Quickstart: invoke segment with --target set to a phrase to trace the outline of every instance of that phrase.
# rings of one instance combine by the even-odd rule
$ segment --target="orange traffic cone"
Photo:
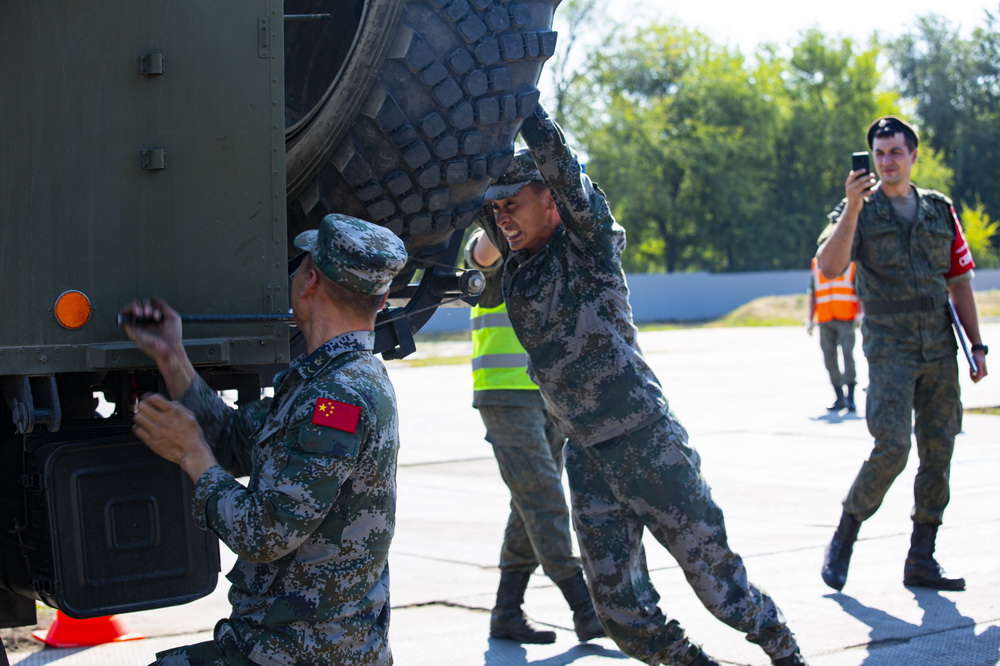
[[[145,635],[135,632],[129,632],[120,618],[116,615],[85,619],[75,619],[57,610],[56,618],[47,631],[36,630],[32,633],[34,637],[52,647],[63,648],[94,646],[106,643],[142,639]]]

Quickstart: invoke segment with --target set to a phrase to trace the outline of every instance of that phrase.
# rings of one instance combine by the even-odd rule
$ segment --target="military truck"
[[[489,180],[506,170],[520,123],[537,105],[540,68],[556,47],[551,22],[557,0],[164,0],[154,3],[8,0],[0,13],[0,121],[5,137],[0,148],[0,566],[0,627],[34,625],[36,599],[80,619],[183,603],[208,594],[218,582],[218,543],[189,518],[191,485],[175,466],[153,455],[131,435],[131,415],[138,396],[163,387],[151,363],[128,342],[115,318],[120,307],[134,298],[160,294],[185,316],[186,350],[212,388],[232,391],[238,404],[254,399],[296,352],[295,329],[288,324],[288,266],[294,236],[334,211],[359,216],[390,228],[405,242],[410,258],[377,322],[377,352],[396,359],[414,350],[413,335],[440,305],[475,297],[478,280],[456,267],[464,229],[473,222]]]

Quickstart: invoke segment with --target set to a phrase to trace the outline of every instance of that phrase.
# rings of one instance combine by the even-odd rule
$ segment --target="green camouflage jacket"
[[[398,433],[395,395],[383,364],[372,354],[374,333],[354,332],[335,337],[308,356],[300,357],[275,378],[276,396],[236,410],[230,408],[199,378],[181,401],[194,412],[221,466],[211,467],[196,483],[193,512],[198,523],[216,533],[239,557],[230,574],[232,611],[229,621],[246,656],[260,664],[392,664],[388,641],[389,599],[387,555],[394,530]],[[247,488],[236,481],[239,476],[250,476]]]
[[[562,223],[541,250],[531,257],[525,251],[508,253],[503,276],[503,293],[516,334],[530,356],[529,374],[542,391],[548,409],[570,440],[579,445],[591,445],[640,429],[664,416],[668,406],[660,384],[640,352],[620,256],[625,244],[625,231],[613,218],[604,193],[584,174],[575,155],[567,145],[561,131],[539,105],[534,115],[525,120],[521,132],[560,211]],[[495,243],[506,244],[496,230],[492,214],[485,225]]]
[[[948,296],[948,279],[956,221],[951,200],[939,192],[916,188],[918,199],[916,218],[912,223],[900,217],[887,196],[880,189],[865,199],[853,240],[851,258],[855,261],[858,296],[865,305],[862,328],[864,352],[868,358],[905,355],[916,360],[932,360],[955,354],[957,347],[944,303]],[[891,314],[873,314],[869,303],[910,302],[925,298],[933,309]],[[846,199],[828,214],[829,224],[819,238],[821,244],[831,233],[846,203]],[[971,271],[951,280],[971,279]]]

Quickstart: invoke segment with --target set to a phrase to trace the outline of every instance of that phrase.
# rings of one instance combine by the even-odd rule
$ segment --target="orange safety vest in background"
[[[818,267],[817,259],[813,257],[812,262],[812,269],[817,322],[821,324],[833,320],[850,321],[855,319],[858,313],[858,299],[854,288],[855,266],[853,260],[845,273],[831,280],[824,277]]]

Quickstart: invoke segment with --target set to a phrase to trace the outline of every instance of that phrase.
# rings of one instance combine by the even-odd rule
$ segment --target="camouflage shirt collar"
[[[540,257],[542,257],[550,253],[552,248],[557,241],[555,239],[565,233],[564,224],[560,224],[554,231],[539,251],[533,255],[529,254],[527,250],[512,251],[508,260],[512,260],[512,268],[517,268],[527,263],[532,260],[541,261]]]
[[[897,215],[894,207],[888,195],[880,188],[867,199],[874,204],[877,214],[881,217],[887,219],[892,219]],[[911,183],[912,190],[915,194],[917,198],[917,219],[927,216],[926,203],[926,198],[920,188]]]
[[[354,331],[339,335],[329,340],[314,351],[307,355],[301,355],[290,364],[289,371],[296,370],[305,380],[313,377],[329,364],[332,359],[341,354],[354,351],[362,351],[373,352],[375,335],[372,331]]]

